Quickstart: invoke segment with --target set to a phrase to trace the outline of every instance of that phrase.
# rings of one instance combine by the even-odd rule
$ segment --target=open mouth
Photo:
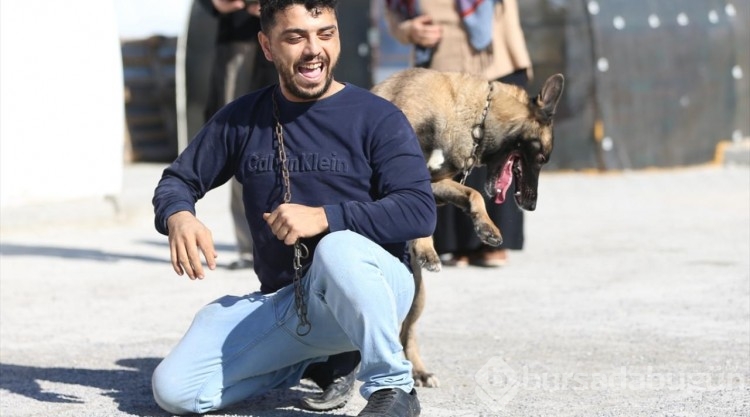
[[[323,70],[324,66],[323,63],[308,63],[297,66],[298,73],[303,77],[309,80],[314,81],[319,79],[323,74]]]
[[[512,152],[506,161],[502,166],[498,175],[494,183],[495,199],[495,204],[502,204],[506,199],[506,195],[514,180],[519,184],[521,183],[522,171],[520,154],[516,152]],[[514,197],[518,200],[521,196],[520,187],[518,187]]]

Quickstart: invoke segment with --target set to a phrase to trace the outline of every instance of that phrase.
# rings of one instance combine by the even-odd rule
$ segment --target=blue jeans
[[[245,296],[225,296],[200,309],[185,336],[155,370],[152,381],[155,400],[163,409],[174,414],[203,413],[220,409],[272,389],[286,388],[296,385],[308,364],[326,360],[328,356],[358,349],[362,357],[358,377],[363,383],[359,391],[366,399],[377,389],[398,388],[410,393],[414,383],[411,374],[411,363],[405,359],[399,337],[400,325],[410,308],[414,294],[413,277],[404,264],[367,238],[349,231],[340,231],[325,236],[317,246],[312,263],[303,279],[311,329],[309,334],[300,337],[296,332],[298,321],[294,299],[294,289],[291,284],[272,294],[253,293]]]

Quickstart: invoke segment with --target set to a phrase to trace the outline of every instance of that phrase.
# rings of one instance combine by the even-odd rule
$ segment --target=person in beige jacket
[[[520,22],[517,0],[484,0],[472,1],[450,0],[387,0],[386,15],[391,35],[401,43],[415,45],[411,65],[443,71],[457,71],[480,75],[488,80],[496,80],[525,87],[533,75],[531,61]],[[503,266],[507,261],[507,250],[519,250],[523,248],[524,237],[523,226],[523,214],[512,198],[501,205],[497,205],[486,195],[485,200],[490,216],[503,233],[504,243],[496,248],[482,244],[476,236],[470,219],[461,210],[449,205],[438,208],[438,221],[434,236],[435,249],[444,257],[445,264],[459,266],[473,265],[491,267]],[[470,33],[470,25],[463,17],[481,6],[491,13],[491,42],[481,50],[475,47],[476,42]],[[472,171],[465,184],[481,191],[483,181],[486,176],[486,167],[480,167]]]

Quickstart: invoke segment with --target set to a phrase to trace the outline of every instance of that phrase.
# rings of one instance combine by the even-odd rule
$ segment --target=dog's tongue
[[[509,188],[512,183],[513,179],[512,171],[514,158],[509,158],[505,164],[496,182],[495,186],[496,190],[496,194],[495,203],[500,204],[505,201],[506,194]]]

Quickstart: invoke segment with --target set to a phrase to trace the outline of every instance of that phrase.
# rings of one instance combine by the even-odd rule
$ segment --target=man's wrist
[[[181,218],[184,218],[184,216],[194,216],[193,213],[187,210],[180,210],[175,212],[168,216],[166,222],[168,232],[175,224],[175,223],[179,222]]]

